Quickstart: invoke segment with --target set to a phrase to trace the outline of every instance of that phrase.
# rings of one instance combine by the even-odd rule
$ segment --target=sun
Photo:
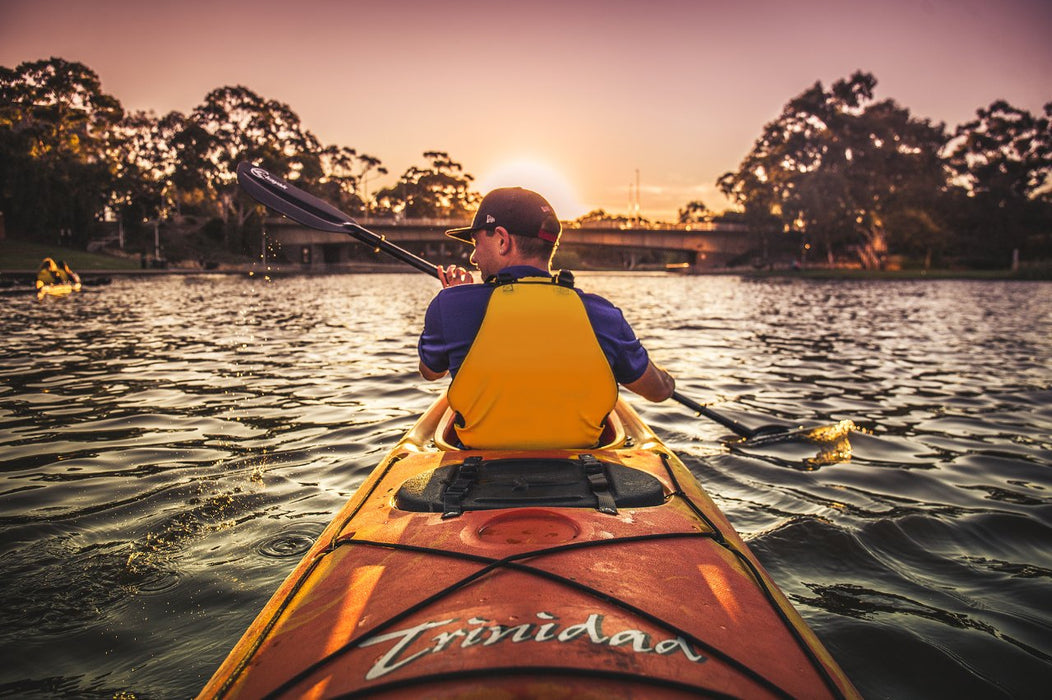
[[[581,216],[588,211],[578,200],[575,190],[568,180],[552,167],[538,161],[526,159],[519,159],[502,164],[480,178],[477,184],[478,191],[484,194],[495,188],[517,186],[536,191],[548,200],[561,220],[570,220]]]

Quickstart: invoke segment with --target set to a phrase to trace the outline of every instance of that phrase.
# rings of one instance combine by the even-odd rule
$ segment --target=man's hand
[[[439,278],[443,288],[464,284],[470,284],[474,282],[470,272],[463,267],[452,265],[447,266],[449,267],[437,266]]]
[[[671,397],[675,389],[675,382],[674,378],[651,361],[642,376],[634,382],[624,385],[630,390],[651,401],[658,402],[663,401]]]

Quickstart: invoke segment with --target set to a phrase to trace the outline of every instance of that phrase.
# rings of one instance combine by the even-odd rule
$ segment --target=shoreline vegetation
[[[144,268],[139,259],[94,253],[61,246],[51,246],[7,238],[0,240],[0,286],[32,286],[40,261],[45,257],[65,260],[90,286],[93,276],[134,276],[212,274],[257,277],[336,274],[411,273],[415,271],[398,262],[347,263],[322,270],[308,270],[296,265],[267,263],[248,257],[230,259],[214,267],[207,269],[192,261],[176,262],[165,268]],[[863,269],[856,267],[835,267],[811,266],[803,268],[781,267],[757,269],[749,266],[706,270],[686,270],[679,266],[646,265],[634,270],[583,266],[574,268],[574,272],[636,275],[643,274],[735,275],[758,279],[770,278],[861,281],[874,280],[1011,280],[1052,281],[1052,261],[1028,265],[1024,264],[1017,269],[913,268],[890,270]]]
[[[377,157],[346,144],[324,144],[289,106],[239,85],[215,88],[189,114],[127,111],[87,65],[54,57],[0,70],[0,236],[128,257],[117,269],[199,267],[209,271],[253,264],[265,270],[312,260],[326,273],[378,263],[365,252],[267,242],[267,211],[239,188],[235,175],[239,162],[248,161],[311,192],[351,217],[399,220],[470,220],[483,193],[474,190],[475,175],[444,150],[427,150],[399,176]],[[718,213],[699,200],[686,202],[671,220],[652,220],[637,200],[628,214],[596,209],[566,224],[654,231],[646,252],[624,249],[620,270],[658,269],[688,263],[681,273],[705,273],[702,249],[658,245],[665,227],[720,226],[743,234],[732,258],[708,257],[708,264],[741,264],[730,273],[879,278],[952,276],[1047,278],[1052,252],[1052,100],[1037,114],[1000,100],[976,109],[975,118],[951,127],[916,114],[893,99],[877,97],[875,75],[859,70],[827,87],[818,81],[787,101],[779,115],[766,125],[737,168],[717,178],[716,186],[732,207]],[[572,269],[611,269],[622,250],[566,246],[554,263]],[[461,256],[440,250],[427,256],[436,263],[461,262]],[[86,270],[101,264],[62,253],[68,262]],[[13,265],[0,256],[0,270]]]

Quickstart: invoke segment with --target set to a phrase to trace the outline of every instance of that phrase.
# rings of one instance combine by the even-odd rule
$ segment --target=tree
[[[930,206],[908,206],[894,207],[886,216],[886,221],[890,230],[888,237],[889,248],[901,253],[923,257],[924,270],[930,269],[935,258],[944,254],[953,241],[950,229],[934,214]]]
[[[687,203],[684,208],[678,210],[678,222],[682,224],[697,223],[711,220],[713,214],[702,201],[696,200]]]
[[[123,118],[123,110],[118,100],[102,91],[98,76],[83,64],[52,59],[23,63],[13,70],[0,66],[0,207],[4,211],[9,228],[39,237],[56,233],[60,229],[71,229],[74,241],[84,243],[93,222],[102,216],[113,181],[113,174],[107,156],[113,127]]]
[[[328,146],[320,151],[320,159],[322,176],[319,182],[319,194],[328,200],[337,203],[338,208],[353,214],[367,214],[370,205],[368,191],[368,183],[374,175],[382,175],[387,173],[387,169],[381,165],[380,159],[367,154],[360,154],[353,148],[337,146]]]
[[[1052,103],[1045,104],[1043,116],[1039,117],[999,99],[986,108],[977,110],[977,118],[958,127],[945,149],[945,160],[956,176],[956,203],[952,211],[966,254],[976,261],[985,259],[1001,266],[1007,261],[1013,249],[1026,251],[1029,241],[1046,237],[1052,226],[1052,201],[1048,195],[1052,171]],[[1047,244],[1030,245],[1030,254],[1047,254]]]
[[[185,190],[199,190],[225,223],[232,218],[234,226],[239,232],[258,205],[241,194],[236,184],[236,165],[242,161],[252,161],[289,180],[314,184],[321,175],[318,140],[302,125],[298,116],[285,104],[263,98],[243,85],[212,90],[187,118],[185,126],[175,140],[180,166],[173,179]]]
[[[360,198],[364,203],[368,210],[372,204],[369,193],[369,182],[376,176],[386,175],[388,172],[387,168],[382,166],[379,158],[365,154],[358,154],[357,157],[361,167],[358,174],[357,189]]]
[[[122,221],[136,222],[167,217],[178,205],[173,179],[178,166],[178,156],[175,146],[175,137],[185,126],[185,116],[174,111],[160,118],[145,112],[131,112],[115,127],[109,159],[113,166],[115,178],[109,204]]]
[[[620,214],[611,214],[602,209],[595,209],[575,219],[573,223],[576,227],[587,226],[592,226],[626,228],[636,228],[649,224],[648,220]]]
[[[990,194],[999,205],[1012,200],[1032,197],[1041,190],[1047,190],[1052,169],[1052,130],[1049,125],[1052,114],[1052,102],[1044,105],[1044,117],[1037,117],[1000,99],[984,109],[977,110],[977,118],[957,127],[954,137],[947,145],[946,160],[957,176],[961,185],[972,195]]]
[[[838,81],[827,91],[819,82],[787,103],[778,119],[768,124],[737,172],[725,174],[718,182],[722,192],[744,206],[747,221],[761,221],[773,216],[781,223],[783,230],[797,232],[824,247],[829,261],[849,248],[857,249],[864,264],[875,265],[884,248],[896,201],[904,198],[923,203],[925,194],[935,196],[946,181],[938,154],[944,139],[943,125],[915,118],[892,100],[874,102],[875,77],[858,71],[848,79]]]
[[[447,153],[438,151],[427,151],[422,156],[431,162],[428,167],[411,166],[393,186],[381,190],[377,193],[376,202],[380,210],[410,218],[461,218],[469,215],[481,198],[479,194],[470,189],[473,177],[463,171],[461,164],[452,160]]]

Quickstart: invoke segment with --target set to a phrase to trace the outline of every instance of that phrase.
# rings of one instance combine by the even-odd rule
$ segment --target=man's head
[[[514,187],[493,190],[483,198],[470,227],[447,230],[446,235],[474,245],[476,249],[471,258],[486,278],[504,267],[515,264],[532,264],[538,267],[548,267],[557,246],[561,232],[561,225],[552,207],[541,195],[526,189]],[[480,246],[484,236],[485,243]]]

